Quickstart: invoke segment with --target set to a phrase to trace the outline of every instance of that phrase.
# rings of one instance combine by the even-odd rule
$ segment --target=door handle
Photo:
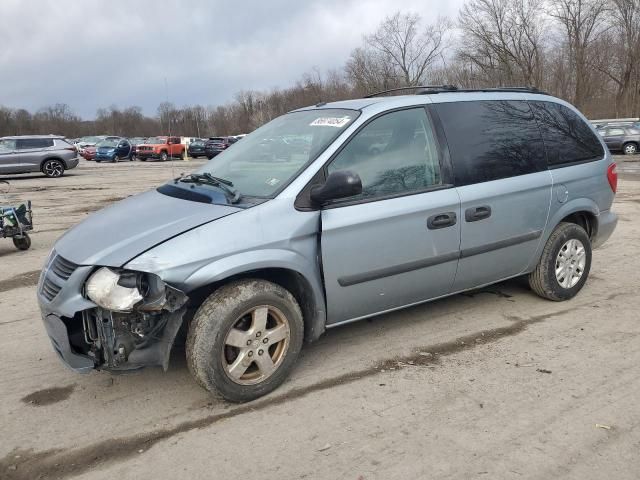
[[[444,228],[455,225],[457,221],[457,216],[455,212],[448,212],[436,214],[428,218],[427,225],[428,229],[437,229]]]
[[[465,220],[468,222],[472,222],[481,220],[487,218],[491,217],[491,207],[487,205],[481,206],[469,208],[465,210]]]

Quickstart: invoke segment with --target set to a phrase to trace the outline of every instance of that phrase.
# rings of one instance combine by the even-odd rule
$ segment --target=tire
[[[160,160],[164,162],[166,162],[168,159],[168,155],[166,151],[162,151],[160,155]]]
[[[118,163],[120,161],[120,157],[117,155],[115,155],[111,161],[111,163]]]
[[[638,151],[638,147],[639,146],[634,143],[628,143],[623,146],[623,151],[625,155],[633,155],[637,153]]]
[[[299,355],[303,343],[304,327],[302,314],[299,305],[291,293],[279,285],[261,279],[246,279],[230,283],[218,289],[205,300],[196,313],[189,328],[186,345],[186,353],[188,368],[199,384],[207,390],[233,402],[244,402],[256,399],[274,390],[287,378]],[[231,346],[226,342],[234,342],[242,347]],[[276,328],[280,339],[274,342]],[[238,363],[240,358],[245,358],[243,364]],[[262,317],[267,319],[265,323],[259,321]],[[268,332],[273,332],[271,339]]]
[[[30,236],[26,233],[22,233],[24,234],[20,237],[14,236],[12,239],[15,247],[20,250],[27,250],[29,249],[31,245],[31,241]]]
[[[563,301],[573,298],[583,287],[588,277],[591,265],[592,257],[591,242],[585,230],[577,224],[563,222],[559,224],[549,237],[545,246],[539,262],[534,271],[529,274],[529,285],[536,294],[544,298],[554,301]],[[560,255],[562,249],[563,256]],[[561,268],[564,263],[565,268]]]
[[[56,178],[60,177],[64,174],[65,168],[64,164],[60,160],[54,159],[49,159],[44,162],[41,169],[44,175],[50,178]]]
[[[130,161],[137,161],[138,159],[136,155],[134,154],[133,153],[130,157]]]

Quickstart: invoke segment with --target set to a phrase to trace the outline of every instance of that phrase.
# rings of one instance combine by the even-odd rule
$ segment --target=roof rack
[[[459,89],[453,85],[419,85],[417,86],[412,86],[400,87],[377,92],[364,96],[364,98],[370,98],[396,92],[410,90],[418,90],[420,89],[424,91],[418,93],[436,93],[442,91],[456,91]]]
[[[519,86],[507,87],[467,88],[459,88],[454,85],[430,85],[424,86],[419,86],[401,87],[373,93],[365,96],[364,98],[370,98],[396,92],[410,90],[421,90],[415,93],[419,95],[453,92],[471,93],[474,92],[503,92],[526,93],[533,93],[547,95],[549,94],[534,87],[523,87]]]
[[[462,92],[507,92],[526,93],[530,93],[543,94],[548,95],[548,93],[538,89],[537,87],[529,86],[524,87],[518,86],[511,87],[490,87],[484,88],[466,89],[462,89],[456,90]]]

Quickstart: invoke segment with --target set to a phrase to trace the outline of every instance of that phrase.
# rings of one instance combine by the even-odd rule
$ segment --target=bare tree
[[[385,63],[385,68],[392,68],[399,83],[405,86],[418,85],[425,82],[430,69],[440,60],[443,52],[449,45],[451,22],[445,18],[439,18],[435,23],[422,26],[422,20],[418,14],[397,12],[393,16],[387,17],[373,34],[365,37],[364,53],[369,56],[370,65]],[[381,57],[370,56],[366,50],[377,52]],[[363,55],[357,52],[356,57]]]
[[[615,92],[615,115],[625,116],[638,114],[640,109],[640,97],[638,90],[640,83],[640,0],[610,0],[610,14],[609,18],[610,28],[597,44],[595,59],[593,63],[594,67],[605,75],[614,84]]]
[[[462,7],[459,14],[459,25],[462,32],[462,39],[458,54],[459,58],[475,68],[481,76],[493,85],[541,85],[543,76],[543,59],[545,47],[543,40],[543,35],[545,24],[542,8],[542,0],[471,0]]]
[[[606,22],[607,0],[552,0],[550,5],[549,14],[560,24],[564,31],[566,44],[568,49],[568,59],[572,68],[573,102],[578,108],[583,108],[588,97],[593,90],[593,86],[590,80],[592,76],[591,68],[594,44],[607,28]]]

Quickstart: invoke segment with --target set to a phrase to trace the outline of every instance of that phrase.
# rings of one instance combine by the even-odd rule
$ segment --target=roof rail
[[[377,92],[369,94],[362,98],[370,98],[390,93],[408,90],[417,90],[421,89],[425,91],[418,93],[436,93],[442,91],[456,91],[459,89],[453,85],[420,85],[416,86],[412,86],[400,87]]]
[[[540,90],[536,87],[530,86],[521,87],[523,86],[509,86],[505,87],[492,87],[480,88],[460,89],[457,91],[466,92],[509,92],[532,93],[543,94],[548,95],[548,93]]]
[[[540,90],[536,87],[528,86],[524,87],[520,86],[496,87],[476,88],[459,88],[454,85],[422,85],[418,86],[401,87],[373,93],[365,96],[364,98],[370,98],[396,92],[411,90],[421,90],[415,93],[420,95],[429,94],[433,94],[451,92],[465,92],[469,93],[476,92],[503,92],[526,93],[534,93],[538,94],[549,95],[548,93]]]

